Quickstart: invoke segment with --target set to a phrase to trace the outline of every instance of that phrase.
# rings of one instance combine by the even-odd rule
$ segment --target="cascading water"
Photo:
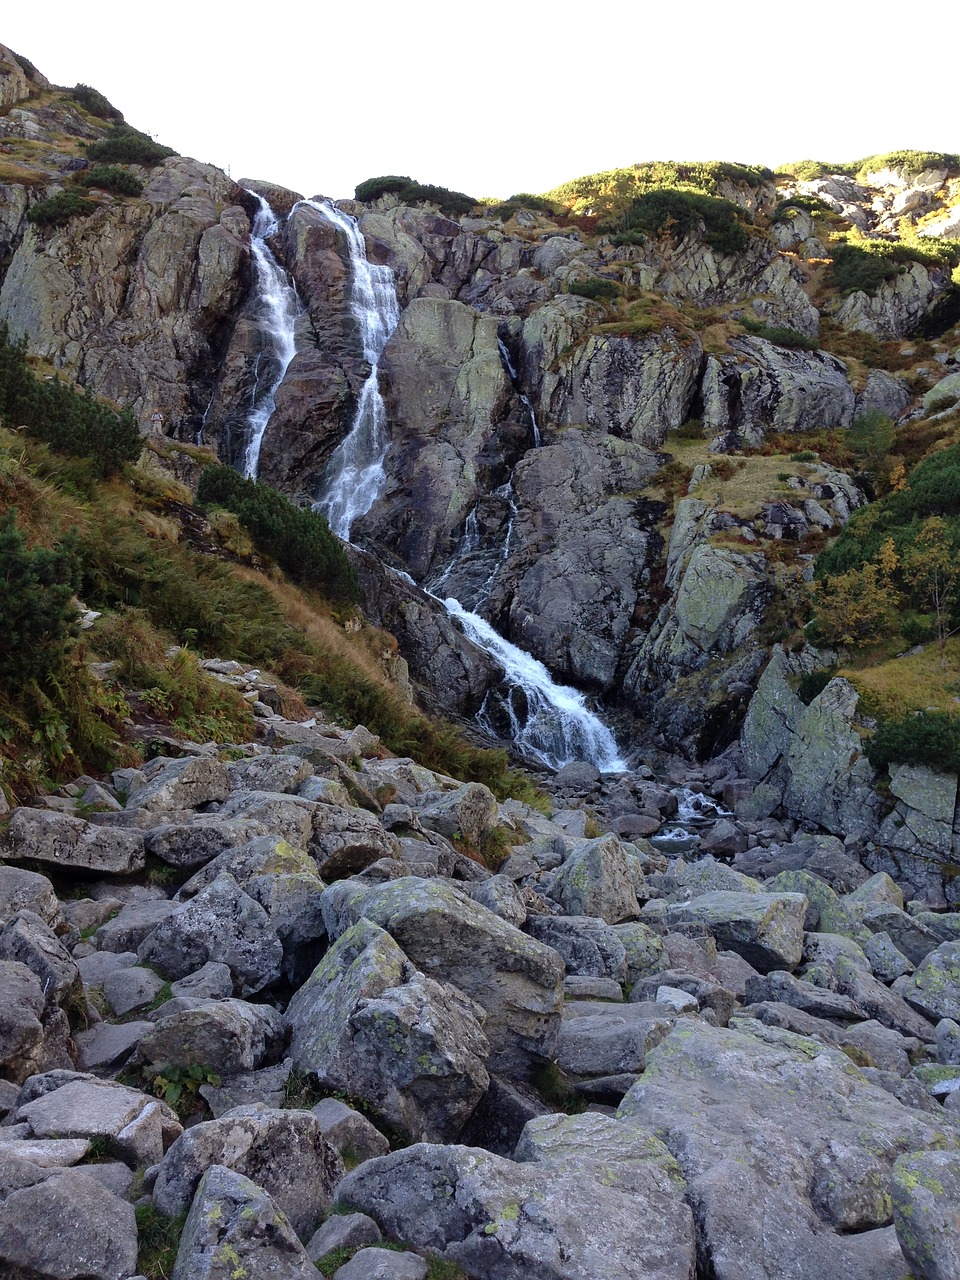
[[[498,348],[502,362],[522,404],[526,408],[531,425],[534,447],[539,448],[542,443],[541,435],[533,406],[527,396],[520,391],[518,381],[518,374],[512,362],[508,348],[502,340],[498,340]]]
[[[246,478],[257,479],[262,442],[268,422],[275,409],[275,394],[296,352],[295,327],[302,308],[297,293],[287,274],[277,261],[266,241],[278,231],[279,223],[268,202],[255,192],[249,191],[260,205],[251,230],[251,248],[258,285],[258,307],[255,318],[265,343],[257,356],[254,373],[253,406],[246,423],[247,432],[241,471]]]
[[[304,201],[345,235],[349,249],[351,273],[351,310],[360,330],[364,357],[370,366],[370,372],[361,390],[350,431],[332,455],[327,470],[327,492],[315,505],[326,515],[332,531],[348,542],[353,522],[369,510],[381,492],[385,479],[383,463],[389,441],[386,428],[386,411],[379,391],[378,365],[381,354],[400,317],[392,269],[388,267],[371,265],[367,259],[365,245],[357,220],[328,202]]]
[[[385,408],[379,389],[377,369],[380,356],[400,317],[391,269],[373,266],[367,261],[363,237],[356,220],[327,202],[305,201],[343,233],[349,247],[352,281],[350,306],[362,333],[364,355],[372,368],[360,395],[350,432],[330,459],[324,493],[314,506],[326,514],[332,530],[348,542],[352,523],[372,508],[385,482],[384,461],[388,445]],[[587,760],[606,772],[625,770],[612,734],[586,706],[582,694],[553,682],[545,666],[500,636],[483,618],[465,609],[459,601],[449,597],[441,601],[468,637],[502,665],[510,691],[502,706],[507,708],[513,739],[521,750],[555,769],[575,760]],[[461,552],[475,552],[479,545],[479,531],[475,509],[466,522]],[[510,502],[511,518],[502,550],[490,577],[494,575],[508,552],[514,507],[512,483],[508,482],[498,494]],[[494,732],[485,703],[478,718],[485,728]],[[537,445],[540,438],[532,408],[528,405]],[[513,379],[508,357],[502,347],[501,354]]]

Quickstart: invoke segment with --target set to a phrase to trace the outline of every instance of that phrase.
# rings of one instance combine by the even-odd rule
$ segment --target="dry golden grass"
[[[284,581],[276,581],[250,566],[234,565],[232,571],[243,580],[255,583],[273,596],[289,623],[326,650],[350,662],[370,681],[390,689],[394,687],[379,662],[377,655],[392,654],[396,649],[395,638],[367,624],[348,632],[329,614],[329,604],[313,594]]]
[[[921,652],[890,658],[868,667],[846,666],[838,672],[851,682],[861,696],[863,707],[868,714],[884,718],[902,717],[920,709],[930,708],[954,714],[959,712],[958,681],[960,674],[960,639],[956,638],[947,641],[945,669],[941,664],[938,646],[934,643],[925,644]]]

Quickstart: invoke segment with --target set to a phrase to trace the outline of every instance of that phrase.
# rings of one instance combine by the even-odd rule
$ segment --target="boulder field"
[[[100,782],[95,804],[86,778],[10,816],[0,880],[0,1270],[35,1280],[126,1280],[144,1274],[194,1280],[244,1276],[370,1278],[468,1277],[472,1280],[767,1280],[821,1276],[896,1280],[960,1276],[960,914],[910,900],[887,871],[872,872],[837,839],[788,820],[747,821],[722,806],[723,791],[746,794],[742,777],[600,775],[576,765],[554,777],[547,813],[387,754],[367,730],[288,721],[264,708],[259,742],[229,749],[192,743]],[[669,855],[678,802],[687,825],[685,855]],[[157,1271],[157,1233],[166,1241],[165,1270]]]

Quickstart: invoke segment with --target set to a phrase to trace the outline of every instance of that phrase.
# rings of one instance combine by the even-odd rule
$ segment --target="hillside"
[[[549,192],[483,201],[399,174],[370,178],[347,200],[308,197],[180,156],[131,125],[94,87],[54,87],[27,60],[0,46],[0,1077],[0,1272],[14,1280],[306,1280],[761,1280],[828,1275],[844,1280],[960,1277],[960,157],[918,150],[766,170],[729,161],[644,163],[573,179]]]

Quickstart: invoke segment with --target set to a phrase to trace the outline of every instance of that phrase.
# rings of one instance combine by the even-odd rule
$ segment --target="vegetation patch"
[[[100,118],[122,124],[124,118],[122,113],[110,103],[106,97],[94,88],[78,82],[70,92],[68,96],[90,114]]]
[[[856,171],[856,176],[861,179],[887,169],[896,169],[915,177],[926,170],[946,170],[949,177],[960,174],[960,154],[918,150],[897,150],[891,152],[874,155],[859,162]]]
[[[594,300],[613,300],[621,295],[621,286],[617,281],[598,277],[588,279],[571,283],[568,287],[568,293]]]
[[[820,347],[817,339],[805,335],[790,327],[770,325],[760,320],[745,315],[740,318],[741,323],[747,332],[779,346],[788,348],[808,350],[816,350]]]
[[[693,232],[701,231],[706,244],[721,253],[736,253],[745,248],[749,239],[745,224],[751,219],[748,213],[730,201],[685,190],[663,189],[648,192],[635,199],[618,222],[619,232],[614,238],[614,244],[636,244],[651,236],[667,235],[676,241]]]
[[[638,195],[661,188],[684,189],[716,197],[731,184],[749,191],[754,191],[774,179],[770,169],[723,161],[686,163],[669,161],[640,163],[626,168],[605,171],[572,180],[545,194],[547,198],[565,207],[575,214],[593,214],[608,219],[616,219],[622,215]]]
[[[880,722],[876,732],[867,744],[866,753],[871,763],[879,769],[894,763],[923,765],[951,773],[960,773],[960,717],[944,712],[923,710],[904,717]]]
[[[87,147],[86,151],[89,159],[109,164],[116,163],[138,164],[152,168],[164,159],[178,154],[174,149],[157,143],[148,135],[126,124],[116,124],[106,138]]]
[[[423,203],[435,203],[445,215],[456,216],[467,213],[477,206],[478,201],[462,192],[452,191],[444,187],[420,183],[405,176],[389,175],[364,181],[355,188],[355,199],[368,204],[386,194],[395,194],[401,204],[412,205]]]
[[[844,297],[858,291],[873,295],[885,283],[907,270],[915,262],[925,266],[952,269],[960,265],[960,246],[957,242],[928,240],[921,249],[919,245],[856,237],[851,233],[846,240],[831,246],[833,258],[830,270],[831,282]]]
[[[231,468],[218,464],[203,469],[195,498],[200,505],[217,505],[233,512],[261,551],[275,559],[293,580],[320,589],[335,599],[356,600],[358,593],[356,575],[338,539],[331,533],[325,516],[313,509],[296,507],[281,494],[266,486],[244,478]]]
[[[78,185],[88,188],[92,187],[125,196],[139,196],[144,188],[142,182],[128,170],[113,166],[98,166],[77,174],[76,180]]]
[[[65,190],[32,205],[28,209],[26,215],[28,221],[37,226],[55,226],[64,224],[75,217],[87,216],[95,212],[97,205],[81,196],[75,191]]]
[[[130,410],[119,411],[57,379],[45,380],[35,375],[26,363],[25,341],[11,343],[5,327],[0,328],[0,415],[6,423],[23,428],[58,451],[87,458],[94,474],[104,477],[115,472],[126,462],[135,460],[141,452],[141,439],[138,425]]]

